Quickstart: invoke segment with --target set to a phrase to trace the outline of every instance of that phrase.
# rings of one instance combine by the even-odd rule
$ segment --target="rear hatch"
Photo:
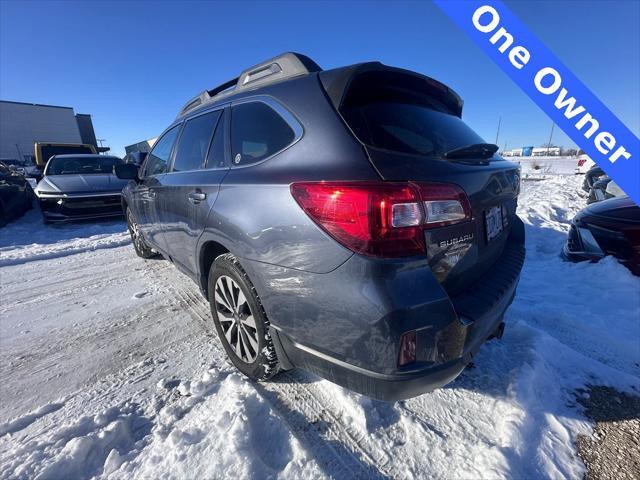
[[[453,184],[463,189],[468,198],[471,209],[471,218],[452,225],[424,229],[427,253],[433,272],[448,293],[454,295],[465,290],[487,272],[503,252],[515,215],[520,180],[518,166],[495,155],[497,147],[487,144],[461,120],[462,102],[457,94],[444,85],[432,79],[410,72],[373,63],[320,73],[320,78],[329,96],[349,128],[362,144],[373,166],[384,181]]]

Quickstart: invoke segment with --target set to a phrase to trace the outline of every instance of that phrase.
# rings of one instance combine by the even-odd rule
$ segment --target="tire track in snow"
[[[327,407],[334,404],[325,397],[317,395],[306,383],[309,379],[296,370],[288,372],[281,372],[278,376],[288,382],[273,381],[253,384],[257,391],[275,409],[278,414],[289,426],[296,438],[315,455],[317,461],[326,460],[327,453],[334,459],[326,468],[334,475],[336,461],[346,469],[349,476],[372,478],[402,478],[391,463],[389,456],[383,449],[368,441],[365,435],[343,423],[338,413]],[[208,333],[212,331],[205,326],[209,324],[213,328],[209,306],[204,299],[196,295],[188,288],[175,282],[174,290],[181,304],[188,312]],[[216,339],[216,362],[221,365],[230,364],[221,346]]]

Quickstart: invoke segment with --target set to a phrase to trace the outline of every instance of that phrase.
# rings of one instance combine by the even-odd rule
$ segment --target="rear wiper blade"
[[[443,154],[444,158],[450,159],[459,158],[478,158],[487,159],[497,152],[499,148],[496,144],[480,143],[478,144],[473,144],[453,149],[448,151]]]

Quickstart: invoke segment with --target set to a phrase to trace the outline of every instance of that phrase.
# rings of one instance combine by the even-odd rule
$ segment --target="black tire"
[[[8,222],[5,212],[4,207],[2,203],[0,203],[0,227],[2,227],[6,226]]]
[[[27,184],[27,188],[25,190],[27,191],[26,196],[27,194],[26,204],[27,202],[27,210],[32,210],[33,208],[33,200],[36,196],[33,192],[33,188],[30,187],[32,186]]]
[[[219,338],[230,360],[237,369],[252,380],[267,380],[279,372],[279,366],[276,351],[269,333],[269,322],[263,307],[255,289],[246,273],[234,255],[230,254],[225,254],[216,258],[209,273],[208,282],[208,290],[210,305],[215,327]],[[221,293],[220,287],[226,285],[232,288],[226,291],[225,302],[219,302],[216,296],[216,288]],[[226,312],[234,319],[229,321],[219,318],[218,310]],[[246,302],[242,303],[240,294],[236,289],[240,290]],[[255,329],[248,321],[252,316]],[[228,309],[226,304],[231,304],[235,311]],[[257,341],[257,347],[252,343]],[[227,339],[228,334],[232,343]],[[240,350],[239,354],[236,349]]]
[[[125,212],[128,228],[136,254],[140,257],[146,259],[155,258],[158,254],[149,246],[148,246],[138,228],[137,223],[130,209],[127,207]]]
[[[25,190],[25,211],[31,210],[33,207],[33,201],[35,196],[31,186],[27,183]]]

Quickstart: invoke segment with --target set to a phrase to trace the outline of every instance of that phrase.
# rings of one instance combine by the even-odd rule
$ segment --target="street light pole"
[[[552,124],[549,139],[547,146],[547,156],[549,156],[549,151],[552,139],[555,123],[553,121]]]

